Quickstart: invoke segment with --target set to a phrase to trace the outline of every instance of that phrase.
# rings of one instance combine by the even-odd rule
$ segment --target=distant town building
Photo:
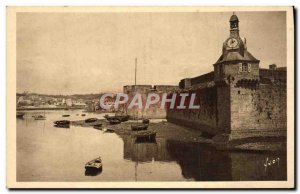
[[[65,102],[67,106],[72,106],[73,104],[72,99],[66,99]]]

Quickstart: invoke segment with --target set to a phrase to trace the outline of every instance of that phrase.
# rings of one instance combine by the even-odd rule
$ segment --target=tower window
[[[242,63],[242,72],[248,72],[248,64],[246,63]]]
[[[224,74],[224,65],[222,63],[219,67],[219,73],[220,75]]]
[[[235,29],[238,28],[238,22],[236,21],[232,21],[234,22],[230,22],[230,25],[231,29]]]
[[[244,63],[240,63],[239,65],[240,65],[239,67],[239,71],[242,72],[250,72],[250,64]]]

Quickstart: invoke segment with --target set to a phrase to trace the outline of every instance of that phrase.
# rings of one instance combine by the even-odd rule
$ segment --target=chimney
[[[270,66],[269,64],[269,69],[272,70],[276,70],[277,69],[277,65],[275,64],[271,64]]]

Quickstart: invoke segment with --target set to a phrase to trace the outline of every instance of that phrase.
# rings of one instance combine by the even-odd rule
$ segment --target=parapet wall
[[[167,120],[174,123],[188,127],[201,130],[210,133],[217,133],[217,89],[214,85],[213,87],[209,87],[195,90],[190,90],[189,93],[196,93],[196,97],[195,102],[196,105],[200,105],[199,109],[170,109],[167,110]],[[176,101],[175,108],[179,103],[180,99]]]
[[[205,86],[209,83],[214,81],[214,73],[213,71],[206,74],[201,75],[193,78],[188,78],[182,79],[179,83],[179,88],[182,89],[194,88],[205,85]]]
[[[258,90],[253,90],[245,88],[232,88],[231,91],[231,130],[233,131],[238,130],[243,131],[251,129],[260,130],[268,130],[272,131],[281,130],[286,130],[287,125],[286,110],[286,85],[276,84],[260,84]]]

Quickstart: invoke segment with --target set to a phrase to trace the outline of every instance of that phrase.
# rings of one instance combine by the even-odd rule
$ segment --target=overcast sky
[[[134,84],[134,58],[138,57],[138,67],[137,84],[143,84],[156,85],[160,84],[177,85],[180,80],[187,77],[194,77],[214,70],[212,64],[216,62],[221,54],[223,41],[229,36],[229,19],[233,12],[209,13],[190,12],[184,13],[147,13],[17,13],[17,92],[25,91],[50,94],[63,94],[108,92],[122,91],[122,86]],[[240,36],[246,38],[248,50],[260,61],[260,67],[267,68],[269,64],[275,63],[279,66],[286,66],[286,17],[285,12],[235,12],[240,21]]]

